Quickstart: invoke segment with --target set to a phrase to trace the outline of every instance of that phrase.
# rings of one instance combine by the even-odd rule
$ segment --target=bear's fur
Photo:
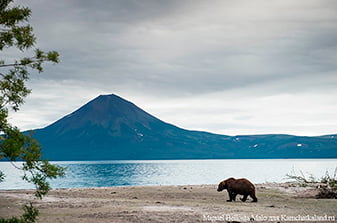
[[[228,199],[227,202],[235,201],[237,194],[243,195],[243,198],[241,198],[241,201],[245,202],[246,201],[248,196],[250,196],[253,200],[253,202],[257,202],[257,199],[255,195],[255,186],[248,180],[244,178],[238,179],[233,178],[229,178],[219,183],[217,191],[219,192],[225,189],[227,189],[229,197],[229,201]]]

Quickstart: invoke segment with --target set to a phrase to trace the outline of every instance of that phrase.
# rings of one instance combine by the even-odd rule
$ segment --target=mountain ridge
[[[133,103],[113,94],[99,96],[85,104],[78,109],[44,128],[36,129],[34,136],[42,145],[44,157],[51,160],[84,160],[157,159],[211,159],[256,158],[337,158],[337,138],[332,135],[314,137],[279,134],[229,136],[201,131],[187,130],[165,122],[146,112]]]

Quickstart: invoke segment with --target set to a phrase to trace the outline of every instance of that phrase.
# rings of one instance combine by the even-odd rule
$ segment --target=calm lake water
[[[67,168],[65,177],[51,182],[52,188],[97,187],[124,186],[143,185],[182,185],[205,184],[218,184],[218,182],[229,177],[239,178],[244,177],[249,179],[254,183],[277,182],[282,182],[289,181],[285,175],[294,173],[299,174],[300,170],[308,177],[311,173],[316,177],[320,177],[325,175],[327,170],[333,176],[337,163],[337,159],[282,159],[278,160],[258,159],[253,159],[249,160],[162,160],[140,161],[83,161],[51,162]],[[0,183],[0,189],[24,189],[33,188],[33,186],[21,180],[22,173],[15,168],[8,162],[0,162],[0,169],[6,174],[6,178],[4,182]],[[15,165],[22,165],[18,161]]]

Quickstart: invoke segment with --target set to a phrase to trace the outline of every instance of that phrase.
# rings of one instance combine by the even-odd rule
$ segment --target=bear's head
[[[234,178],[229,178],[226,180],[222,181],[219,183],[217,191],[220,192],[225,189],[228,189],[228,184],[236,179]]]

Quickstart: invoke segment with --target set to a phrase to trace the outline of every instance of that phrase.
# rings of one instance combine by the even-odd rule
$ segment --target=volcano
[[[303,137],[288,135],[262,135],[230,136],[183,129],[163,121],[146,112],[132,103],[116,95],[101,95],[81,107],[77,110],[44,128],[34,130],[34,136],[41,145],[44,158],[51,160],[136,160],[163,159],[217,159],[240,158],[337,158],[337,136]]]

